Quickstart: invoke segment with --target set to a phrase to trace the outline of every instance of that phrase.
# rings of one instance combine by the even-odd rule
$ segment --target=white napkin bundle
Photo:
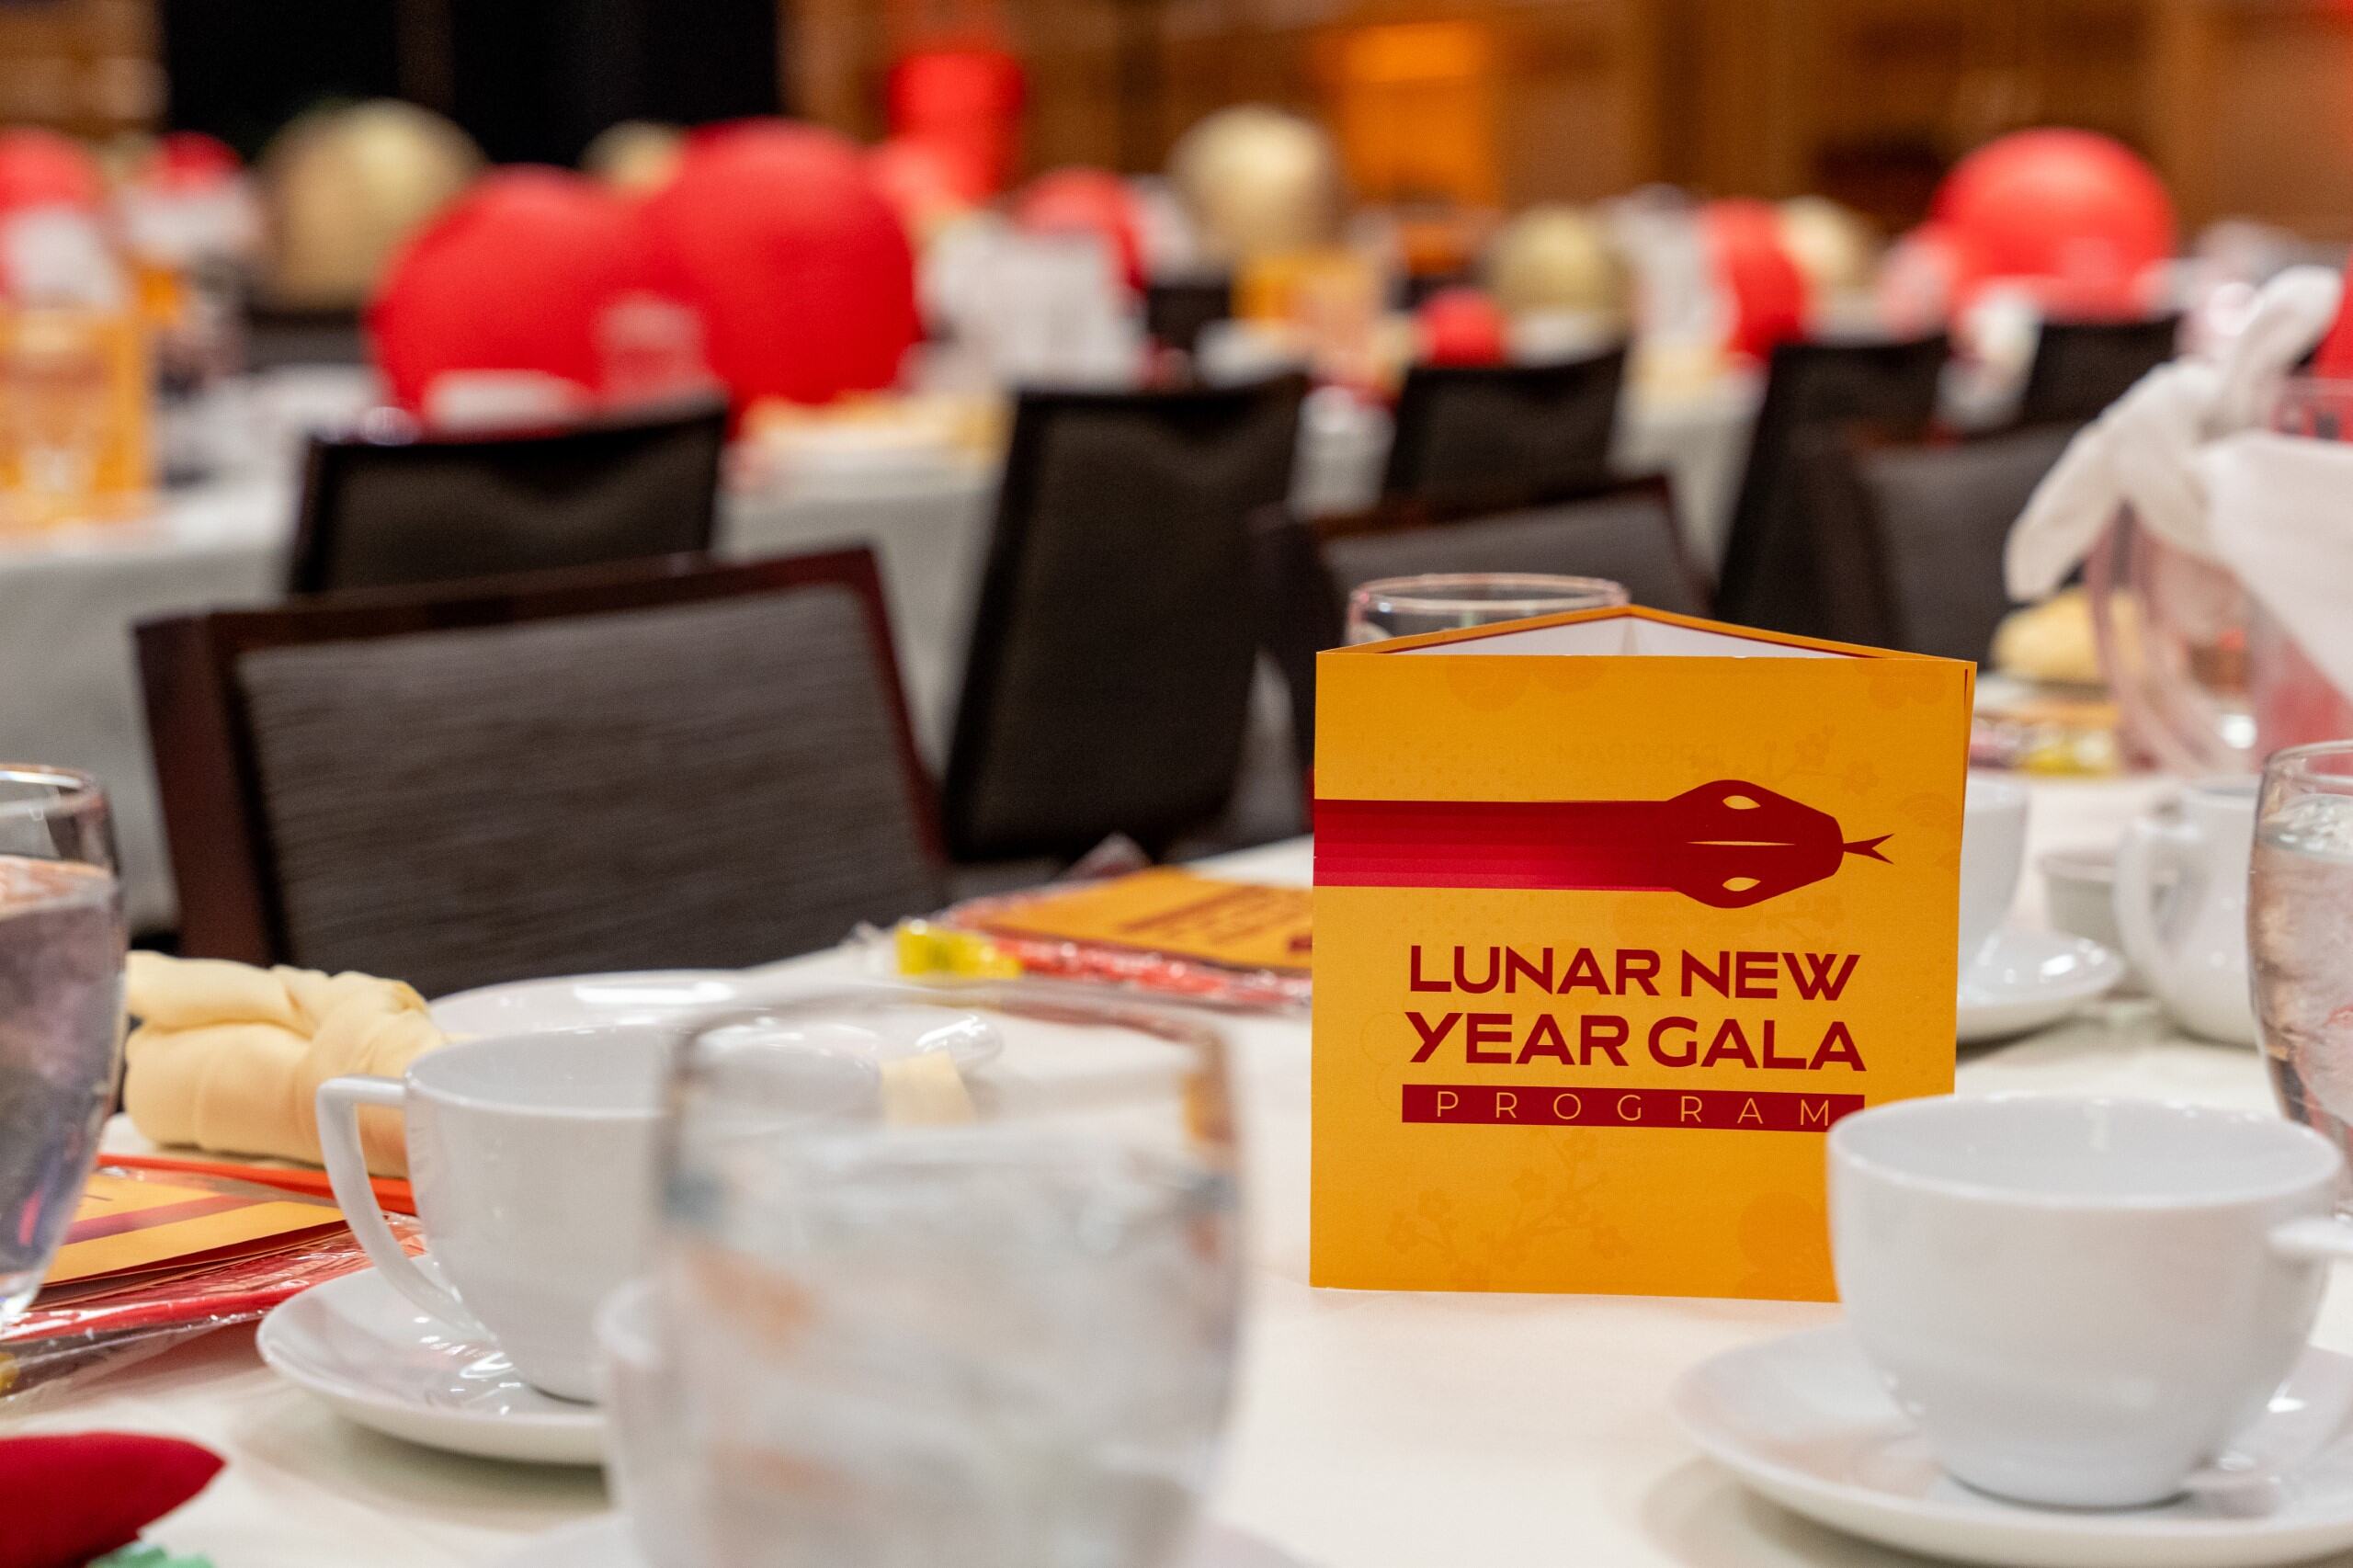
[[[2011,597],[2032,601],[2052,593],[2092,550],[2128,504],[2138,522],[2171,545],[2229,568],[2340,690],[2353,697],[2353,617],[2345,612],[2353,590],[2353,445],[2279,435],[2261,428],[2278,388],[2334,321],[2342,290],[2339,275],[2321,267],[2297,267],[2280,273],[2256,294],[2245,327],[2219,361],[2180,358],[2151,371],[2074,440],[2034,494],[2008,537],[2005,565]]]

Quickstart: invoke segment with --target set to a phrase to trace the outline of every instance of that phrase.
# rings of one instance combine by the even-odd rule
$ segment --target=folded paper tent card
[[[1323,653],[1318,671],[1312,1281],[1322,1286],[1831,1299],[1823,1136],[1831,1122],[1870,1103],[1950,1091],[1954,1062],[1959,851],[1973,669],[1966,664],[1767,633],[1622,608],[1399,640]]]

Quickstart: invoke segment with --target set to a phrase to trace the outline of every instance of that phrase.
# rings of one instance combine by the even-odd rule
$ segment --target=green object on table
[[[88,1568],[214,1568],[209,1558],[201,1556],[176,1556],[161,1547],[144,1543],[134,1543],[93,1562]]]

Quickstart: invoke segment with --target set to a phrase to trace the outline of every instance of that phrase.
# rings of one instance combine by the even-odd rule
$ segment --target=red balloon
[[[1026,94],[1026,75],[1018,59],[995,47],[930,49],[904,55],[891,67],[886,83],[887,117],[892,137],[916,136],[950,146],[972,160],[983,183],[978,194],[985,196],[1003,189],[1011,177]]]
[[[2040,129],[2012,133],[1976,149],[1952,169],[1937,192],[1932,215],[1967,240],[1984,278],[2045,279],[2040,293],[2055,305],[2087,309],[2132,308],[2143,274],[2175,253],[2177,239],[2176,213],[2162,180],[2141,157],[2112,138],[2079,130]]]
[[[1118,175],[1097,169],[1068,167],[1040,175],[1024,188],[1014,208],[1016,222],[1032,233],[1086,233],[1100,239],[1109,252],[1129,289],[1141,291],[1144,282],[1141,211],[1134,194]]]
[[[1748,358],[1765,358],[1774,345],[1803,335],[1808,297],[1803,274],[1783,243],[1779,210],[1770,203],[1751,199],[1728,199],[1711,203],[1702,210],[1701,222],[1719,283],[1731,308],[1732,322],[1727,340],[1728,351]]]
[[[602,184],[568,171],[521,165],[490,172],[437,216],[392,261],[369,307],[368,324],[378,364],[396,402],[413,410],[422,408],[436,377],[459,370],[534,370],[572,382],[592,396],[605,388],[606,354],[598,334],[607,312],[626,296],[665,292],[642,219],[630,200]]]
[[[103,202],[103,182],[96,160],[78,142],[50,131],[29,128],[0,129],[0,212],[41,206],[63,206],[96,211]]]
[[[1983,269],[1965,238],[1947,225],[1932,220],[1920,224],[1895,242],[1881,265],[1874,290],[1880,316],[1891,331],[1912,336],[1941,329],[1952,320],[1960,301],[1973,290]]]
[[[710,363],[741,406],[767,396],[819,403],[845,393],[888,387],[919,333],[913,251],[906,231],[869,176],[859,149],[833,131],[779,120],[740,123],[689,141],[673,182],[647,199],[643,209],[658,260],[701,312]]]
[[[1484,291],[1469,286],[1441,289],[1426,299],[1415,312],[1415,326],[1421,359],[1427,364],[1446,366],[1474,366],[1500,364],[1506,358],[1506,322],[1504,312]]]

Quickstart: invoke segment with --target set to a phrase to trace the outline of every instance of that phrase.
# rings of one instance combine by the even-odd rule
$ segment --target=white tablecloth
[[[278,593],[295,505],[290,457],[223,482],[165,496],[153,517],[130,525],[0,541],[0,758],[76,767],[96,774],[112,793],[133,928],[167,927],[176,914],[130,631],[141,620],[169,614],[271,602]],[[747,559],[869,541],[877,551],[916,735],[935,766],[943,763],[994,506],[995,465],[942,456],[732,489],[723,499],[718,542],[722,554]],[[1632,469],[1670,468],[1701,559],[1714,562],[1745,445],[1753,393],[1735,386],[1688,400],[1632,406],[1624,424],[1622,460]],[[1383,415],[1366,422],[1313,425],[1302,449],[1297,500],[1316,510],[1353,509],[1375,498],[1387,437]],[[299,423],[365,400],[365,383],[322,372],[250,400],[269,450],[284,452]],[[1283,729],[1279,714],[1261,726],[1273,735]]]
[[[1233,1023],[1250,1176],[1252,1312],[1217,1513],[1324,1568],[1559,1568],[1564,1564],[1748,1568],[1916,1562],[1839,1539],[1748,1498],[1682,1441],[1668,1421],[1665,1391],[1686,1366],[1725,1347],[1829,1320],[1834,1307],[1736,1301],[1319,1291],[1306,1286],[1309,1047],[1302,1021],[1258,1017]],[[42,1429],[122,1427],[180,1434],[216,1447],[231,1463],[204,1496],[153,1531],[169,1548],[209,1553],[222,1568],[435,1568],[487,1565],[531,1534],[604,1506],[595,1477],[458,1460],[357,1430],[256,1364],[247,1333],[234,1330],[121,1374],[28,1424]],[[2025,1088],[2119,1092],[2257,1108],[2272,1103],[2257,1054],[2174,1037],[2143,1002],[2112,1002],[2029,1040],[1963,1053],[1962,1092]],[[2162,786],[2139,783],[2037,784],[2029,849],[2109,838]],[[1297,881],[1307,875],[1307,848],[1298,841],[1228,858],[1228,872]],[[2337,1283],[2322,1321],[2323,1342],[2353,1349],[2353,1295]],[[793,960],[790,971],[812,978],[849,969],[840,953]],[[2041,891],[2029,874],[2019,917],[2039,920]]]

